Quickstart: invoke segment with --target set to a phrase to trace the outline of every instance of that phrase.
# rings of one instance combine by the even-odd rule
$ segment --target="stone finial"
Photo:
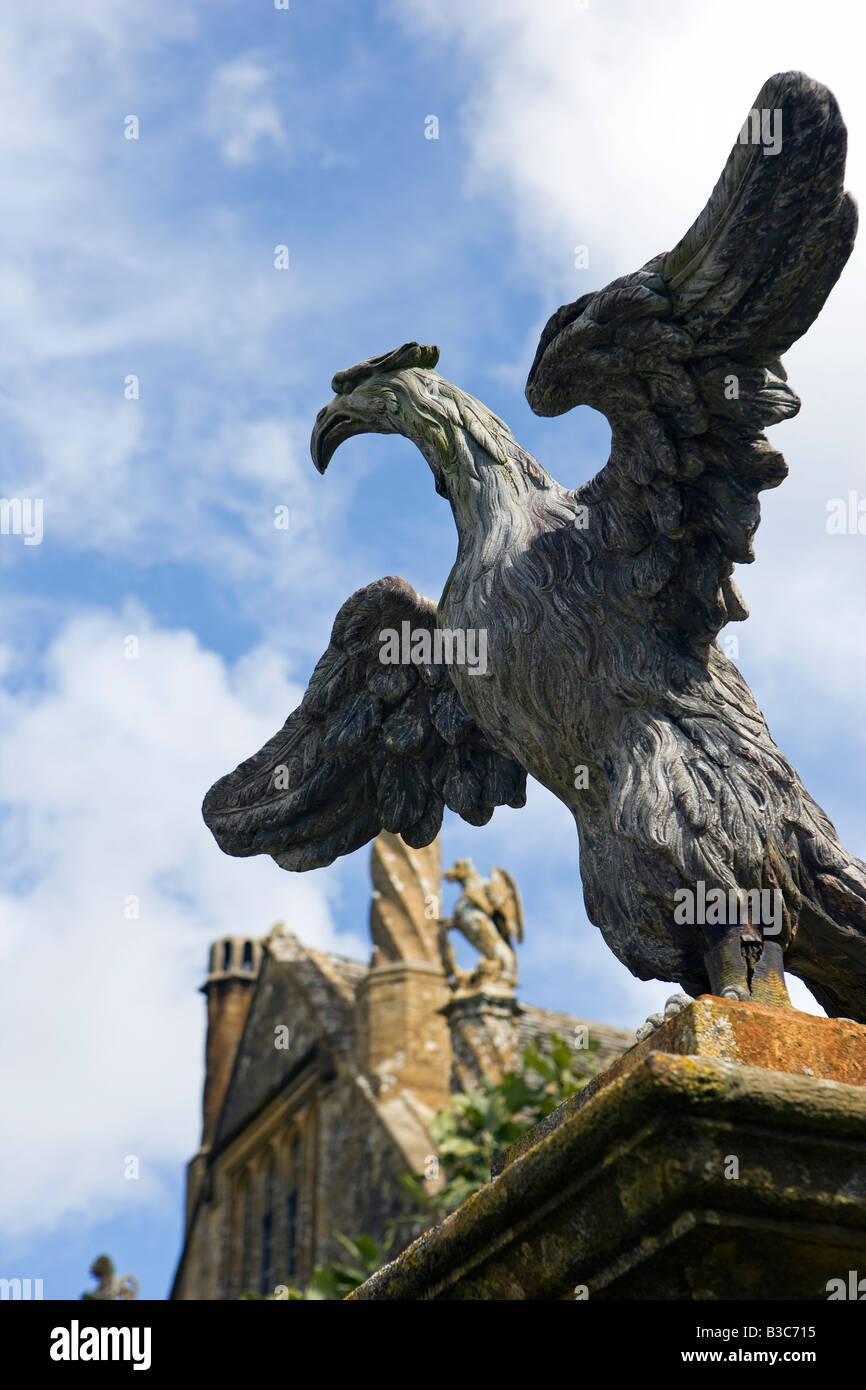
[[[438,838],[424,849],[411,849],[400,836],[383,831],[372,842],[371,871],[373,890],[370,913],[370,929],[373,945],[373,965],[402,961],[424,962],[438,966],[440,962],[438,939],[440,908],[440,851]]]
[[[130,1301],[136,1298],[138,1290],[138,1282],[135,1276],[129,1274],[116,1276],[113,1262],[109,1256],[103,1254],[96,1258],[90,1269],[90,1274],[98,1280],[96,1290],[82,1292],[81,1300],[115,1301],[113,1300]]]

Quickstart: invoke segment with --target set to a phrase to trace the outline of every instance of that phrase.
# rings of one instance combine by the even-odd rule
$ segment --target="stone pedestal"
[[[419,1299],[826,1300],[831,1279],[849,1284],[852,1270],[866,1277],[866,1027],[785,1010],[704,996],[635,1047],[512,1147],[488,1186],[354,1293],[354,1299]]]
[[[505,1072],[514,1069],[518,1060],[518,1038],[517,1021],[523,1010],[510,988],[490,986],[474,989],[458,989],[440,1011],[448,1021],[453,1052],[455,1078],[461,1090],[467,1090],[477,1086],[481,1077],[499,1081]]]

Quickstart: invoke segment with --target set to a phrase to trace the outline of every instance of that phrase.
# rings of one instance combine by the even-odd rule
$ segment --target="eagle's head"
[[[474,866],[471,859],[465,858],[458,860],[452,868],[443,872],[442,877],[447,881],[465,883],[467,879],[474,874]]]
[[[349,437],[365,433],[397,433],[416,440],[419,410],[422,417],[428,413],[425,407],[438,396],[439,375],[432,371],[438,361],[439,348],[410,342],[389,353],[368,359],[336,374],[332,381],[335,398],[319,412],[311,439],[311,455],[319,472],[324,473],[337,447]]]
[[[436,491],[450,501],[457,520],[475,521],[488,510],[481,499],[501,490],[508,474],[512,475],[511,492],[516,494],[516,473],[520,470],[542,476],[543,470],[518,446],[506,424],[485,406],[434,371],[439,348],[410,342],[387,354],[369,359],[335,375],[332,382],[335,398],[319,412],[311,439],[311,455],[318,470],[323,474],[337,448],[346,438],[363,433],[401,434],[415,444],[426,459],[434,475]]]
[[[351,436],[366,433],[400,434],[416,445],[434,475],[436,491],[449,502],[458,532],[460,553],[472,574],[483,572],[514,545],[530,546],[534,533],[548,527],[540,513],[553,490],[561,491],[535,458],[518,445],[507,425],[482,403],[434,371],[439,349],[410,342],[390,353],[374,357],[336,374],[331,383],[336,395],[318,414],[311,441],[311,455],[318,470],[323,474],[339,444]],[[558,514],[558,522],[570,522],[572,512]]]

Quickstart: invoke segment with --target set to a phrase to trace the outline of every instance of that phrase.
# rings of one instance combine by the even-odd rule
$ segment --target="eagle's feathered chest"
[[[468,712],[495,742],[574,810],[588,811],[597,801],[607,803],[612,768],[633,757],[636,728],[660,722],[676,729],[680,755],[697,770],[709,758],[715,770],[737,758],[779,757],[753,696],[731,663],[714,646],[708,667],[675,653],[660,631],[626,629],[604,609],[592,569],[592,553],[560,525],[536,531],[529,546],[515,547],[484,571],[470,550],[460,558],[439,615],[440,625],[474,632],[486,650],[486,671],[452,665],[451,677]]]
[[[552,533],[540,533],[525,548],[514,547],[487,570],[481,570],[472,552],[460,558],[439,615],[440,626],[475,634],[473,643],[486,651],[485,671],[455,664],[449,672],[467,711],[492,739],[560,797],[573,790],[574,765],[594,756],[589,673],[580,659],[580,649],[587,649],[579,592],[574,585],[555,598],[556,580],[564,578],[562,551],[568,540],[553,544]],[[601,733],[596,711],[595,734]],[[562,710],[569,711],[564,725]]]

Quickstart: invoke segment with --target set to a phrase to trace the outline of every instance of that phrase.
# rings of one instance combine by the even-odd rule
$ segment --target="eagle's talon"
[[[646,1020],[635,1032],[635,1036],[639,1042],[650,1036],[664,1021],[664,1014],[657,1012],[649,1016]]]
[[[657,1012],[650,1015],[643,1024],[636,1029],[635,1036],[638,1042],[645,1040],[670,1018],[674,1016],[693,1001],[692,997],[684,993],[680,993],[669,997],[665,1004],[663,1012]]]
[[[669,997],[665,1005],[664,1014],[664,1018],[667,1019],[679,1013],[689,1004],[694,1001],[692,996],[684,993],[679,993]]]
[[[748,1002],[751,997],[749,990],[746,987],[738,985],[731,985],[724,988],[721,992],[721,998],[744,1002]]]

